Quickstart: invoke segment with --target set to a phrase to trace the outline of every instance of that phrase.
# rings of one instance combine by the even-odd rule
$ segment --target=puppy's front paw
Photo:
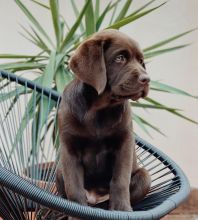
[[[110,205],[109,209],[112,210],[128,211],[132,211],[133,210],[131,206],[129,201],[126,201],[126,199],[116,198],[112,199],[114,200],[110,200]]]

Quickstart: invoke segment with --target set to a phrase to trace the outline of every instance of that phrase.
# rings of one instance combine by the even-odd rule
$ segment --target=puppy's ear
[[[78,78],[84,82],[90,85],[100,94],[104,91],[107,81],[106,70],[103,52],[103,41],[101,40],[89,39],[82,43],[71,58],[70,63],[70,67],[71,69]]]

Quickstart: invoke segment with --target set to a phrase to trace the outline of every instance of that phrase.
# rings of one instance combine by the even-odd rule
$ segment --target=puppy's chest
[[[77,135],[79,136],[74,135],[70,135],[67,139],[67,141],[69,145],[75,152],[78,152],[84,154],[87,152],[90,152],[90,155],[97,155],[101,153],[105,153],[114,151],[117,149],[119,149],[122,144],[124,140],[126,135],[124,131],[119,131],[121,132],[116,132],[113,134],[106,136],[83,136]]]
[[[117,107],[103,109],[94,113],[95,114],[91,113],[89,116],[89,113],[87,114],[86,119],[85,125],[87,125],[89,132],[91,132],[94,136],[93,132],[97,136],[110,135],[113,129],[115,132],[115,128],[120,126],[121,123],[123,118],[124,106],[115,106]]]
[[[104,145],[97,148],[96,146],[92,146],[90,149],[89,147],[87,148],[85,147],[82,151],[81,159],[86,172],[85,174],[88,176],[103,173],[105,169],[109,169],[111,167],[112,163],[114,160],[114,156],[115,150],[114,150],[111,148]]]

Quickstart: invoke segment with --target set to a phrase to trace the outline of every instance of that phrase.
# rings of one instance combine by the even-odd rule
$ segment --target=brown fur
[[[65,89],[63,93],[58,115],[60,135],[61,153],[61,166],[58,171],[56,183],[60,195],[84,205],[88,204],[85,190],[89,190],[101,188],[110,194],[109,209],[128,211],[132,210],[131,206],[145,197],[149,190],[151,181],[148,172],[143,168],[139,168],[136,160],[134,139],[132,133],[131,109],[128,99],[136,100],[147,95],[149,86],[149,78],[146,72],[142,52],[136,42],[127,36],[120,32],[115,30],[106,30],[97,33],[81,44],[72,57],[70,61],[70,66],[76,77]]]

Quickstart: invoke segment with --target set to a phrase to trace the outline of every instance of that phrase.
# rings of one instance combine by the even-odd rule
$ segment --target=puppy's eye
[[[126,57],[122,54],[121,54],[117,56],[116,57],[114,61],[118,63],[122,63],[126,62]]]

